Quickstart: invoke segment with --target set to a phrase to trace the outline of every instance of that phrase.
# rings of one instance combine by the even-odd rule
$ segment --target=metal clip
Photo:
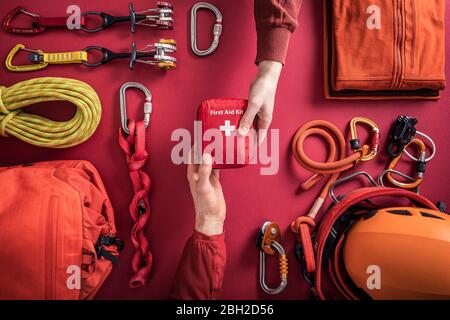
[[[199,2],[192,7],[191,14],[191,46],[192,50],[196,55],[201,56],[205,56],[209,55],[214,52],[217,48],[219,44],[220,37],[222,33],[222,22],[223,18],[221,13],[218,8],[213,5],[209,3],[203,2]],[[216,17],[216,22],[213,29],[213,40],[211,45],[208,49],[204,50],[198,49],[197,42],[197,11],[201,9],[207,9],[214,13]]]
[[[36,59],[35,56],[41,56],[45,53],[40,50],[36,50],[28,49],[22,44],[17,44],[9,53],[7,57],[5,62],[7,69],[11,71],[18,72],[33,71],[42,69],[48,67],[48,62],[45,62],[41,59]],[[20,51],[24,51],[32,53],[32,58],[33,57],[32,61],[36,60],[37,63],[25,65],[13,65],[12,61],[15,57]]]
[[[263,225],[258,234],[257,243],[257,247],[260,251],[260,273],[259,278],[261,287],[266,293],[274,295],[282,292],[285,288],[287,284],[288,263],[285,251],[281,244],[280,245],[281,233],[278,224],[270,222],[263,223]],[[265,254],[274,255],[278,252],[280,267],[280,277],[281,281],[279,286],[276,288],[270,288],[265,281]]]
[[[120,108],[122,129],[126,134],[130,134],[128,127],[128,121],[126,101],[126,90],[130,88],[135,88],[140,90],[144,93],[146,98],[144,105],[144,124],[147,129],[148,125],[149,127],[152,110],[152,95],[150,91],[147,87],[142,84],[135,82],[128,82],[123,84],[120,90]]]
[[[6,31],[12,33],[33,34],[40,33],[44,32],[46,28],[41,26],[41,27],[33,26],[38,24],[40,16],[37,14],[26,11],[23,7],[18,6],[7,14],[3,21],[3,26]],[[21,28],[12,26],[12,20],[20,14],[24,14],[34,18],[31,27],[25,28]]]
[[[345,183],[354,179],[359,176],[361,176],[366,177],[370,184],[371,185],[375,187],[379,185],[377,183],[369,173],[363,171],[359,171],[359,172],[354,173],[342,178],[337,180],[330,186],[329,193],[330,197],[335,204],[339,203],[345,196],[345,195],[336,196],[334,192],[335,187],[338,185]]]
[[[379,146],[379,128],[376,123],[369,119],[360,117],[356,117],[351,120],[350,124],[350,128],[351,134],[352,139],[350,140],[351,148],[354,152],[361,152],[363,148],[362,148],[360,140],[358,139],[356,126],[359,124],[363,124],[371,128],[372,135],[371,139],[371,143],[369,147],[370,149],[370,153],[364,156],[359,160],[364,161],[368,161],[373,159],[377,154]]]

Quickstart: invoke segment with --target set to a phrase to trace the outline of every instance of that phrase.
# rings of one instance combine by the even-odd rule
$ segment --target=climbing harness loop
[[[128,120],[126,102],[126,91],[130,88],[135,88],[141,90],[145,95],[145,101],[143,109],[144,115],[144,124],[146,129],[149,126],[152,109],[152,95],[149,89],[143,85],[139,83],[133,82],[127,82],[121,87],[120,92],[120,109],[121,117],[122,129],[126,134],[130,134],[128,127]]]
[[[260,251],[260,273],[259,275],[260,285],[264,292],[268,294],[275,295],[281,293],[285,288],[287,284],[288,266],[288,260],[283,246],[280,244],[281,234],[279,226],[275,223],[271,222],[265,222],[263,225],[258,234],[257,243],[257,247]],[[276,288],[272,288],[267,285],[265,279],[266,268],[265,267],[265,255],[272,255],[279,254],[280,276],[280,285]]]
[[[407,179],[411,182],[401,182],[395,179],[392,174],[393,173],[398,175],[398,171],[394,169],[398,163],[402,156],[404,152],[401,153],[398,156],[394,157],[388,166],[387,171],[382,176],[386,176],[390,183],[397,187],[407,189],[414,189],[418,187],[422,183],[426,167],[426,146],[421,140],[414,138],[405,147],[404,151],[411,145],[417,145],[419,152],[419,156],[417,160],[416,169],[417,176],[411,180],[409,176]],[[400,176],[405,177],[405,174]],[[383,179],[380,180],[383,181]]]
[[[123,85],[120,90],[121,102],[121,111],[122,125],[119,131],[119,145],[125,154],[128,166],[129,173],[133,188],[134,195],[129,207],[129,212],[134,224],[131,234],[131,240],[135,250],[131,263],[133,274],[129,283],[130,287],[134,288],[147,285],[152,266],[153,260],[149,242],[145,235],[144,231],[150,218],[150,210],[149,195],[151,183],[151,178],[142,170],[145,164],[149,155],[146,149],[146,120],[150,120],[149,118],[135,122],[134,120],[127,119],[125,105],[125,93],[128,88],[136,88],[142,90],[146,95],[146,104],[151,97],[150,91],[141,84],[131,82]],[[123,127],[123,119],[128,120],[127,126]],[[124,129],[128,131],[127,135]]]
[[[101,118],[101,104],[98,96],[94,89],[85,83],[74,79],[46,77],[37,78],[17,83],[9,87],[0,87],[0,135],[14,137],[32,145],[50,148],[67,148],[80,144],[90,138],[96,130]],[[74,117],[67,121],[55,121],[39,116],[26,113],[22,109],[34,104],[49,101],[67,101],[76,106],[77,111]]]
[[[33,71],[45,68],[50,64],[83,64],[89,67],[96,67],[110,62],[117,59],[130,59],[129,68],[134,69],[135,64],[138,62],[156,66],[163,70],[170,70],[176,68],[176,58],[170,55],[172,53],[176,51],[176,42],[172,40],[161,39],[159,42],[152,45],[147,45],[143,50],[137,50],[135,41],[132,44],[131,52],[117,53],[105,48],[97,46],[88,46],[81,51],[54,53],[46,53],[41,50],[34,50],[26,48],[23,44],[16,45],[9,53],[6,60],[6,67],[11,71],[18,72]],[[20,51],[25,51],[30,52],[29,60],[32,64],[20,65],[13,65],[12,61]],[[95,52],[100,53],[100,57],[93,61],[89,57]]]
[[[371,135],[370,154],[363,156],[359,161],[369,161],[373,159],[377,154],[379,146],[379,134],[380,130],[376,123],[369,119],[360,117],[356,117],[351,120],[350,124],[351,140],[350,139],[351,148],[354,152],[358,152],[362,150],[361,143],[358,138],[357,131],[357,125],[360,124],[368,126],[371,130]]]
[[[203,2],[199,2],[192,7],[191,14],[191,46],[192,50],[196,55],[201,56],[206,56],[212,54],[218,47],[223,26],[222,23],[223,18],[221,13],[217,7],[209,3]],[[216,18],[216,22],[213,29],[213,40],[210,47],[204,50],[199,49],[197,43],[197,12],[201,9],[206,9],[210,11],[215,14]]]

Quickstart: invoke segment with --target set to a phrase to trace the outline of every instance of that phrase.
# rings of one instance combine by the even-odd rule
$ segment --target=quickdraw
[[[136,25],[142,25],[156,28],[164,30],[169,30],[173,29],[173,7],[171,3],[167,2],[156,2],[156,8],[154,8],[138,12],[135,11],[131,2],[129,5],[129,16],[114,16],[98,11],[88,11],[81,14],[80,21],[80,29],[90,33],[97,32],[107,28],[113,24],[125,22],[130,22],[131,26],[131,30],[134,34]],[[21,7],[16,7],[10,12],[6,16],[3,21],[3,25],[5,30],[12,33],[31,34],[36,34],[41,33],[50,28],[67,28],[67,23],[68,17],[43,17],[38,14],[32,13]],[[19,14],[23,14],[33,18],[31,26],[26,28],[22,27],[13,26],[13,21]],[[93,27],[87,24],[89,16],[96,16],[101,18],[101,24]]]
[[[191,14],[191,46],[192,50],[196,55],[201,56],[206,56],[212,54],[217,48],[219,44],[220,37],[222,33],[222,22],[223,18],[221,13],[218,8],[213,5],[209,3],[203,2],[199,2],[192,7]],[[207,9],[214,13],[216,17],[216,22],[213,29],[213,40],[210,47],[204,50],[200,50],[197,45],[197,12],[201,9]]]
[[[149,45],[140,50],[136,50],[136,44],[134,41],[130,53],[117,53],[105,48],[96,46],[89,46],[80,51],[52,53],[46,53],[41,50],[34,50],[26,48],[23,44],[18,44],[11,50],[6,59],[6,66],[10,71],[17,72],[33,71],[45,68],[50,64],[83,64],[89,67],[96,67],[110,62],[117,59],[130,59],[129,68],[132,70],[137,62],[153,65],[163,70],[171,70],[176,68],[176,58],[170,55],[172,53],[176,51],[176,42],[172,40],[161,39],[159,42],[152,45]],[[13,65],[12,61],[20,51],[26,51],[30,53],[29,58],[30,64],[22,65]],[[102,57],[90,57],[99,54],[93,54],[98,51]]]
[[[319,182],[325,174],[330,176],[317,199],[306,216],[301,216],[294,220],[291,225],[291,231],[299,235],[299,240],[302,244],[303,249],[305,253],[312,252],[311,233],[316,227],[315,219],[318,213],[325,201],[331,186],[338,178],[341,173],[352,168],[360,161],[368,161],[372,159],[376,156],[378,149],[379,129],[377,125],[369,119],[363,118],[355,118],[350,122],[351,140],[351,147],[354,153],[346,158],[346,145],[344,137],[341,131],[335,126],[329,122],[321,120],[312,121],[306,124],[298,130],[293,139],[292,146],[293,155],[299,164],[307,170],[314,174],[301,184],[302,190],[308,190]],[[319,163],[309,158],[306,154],[303,146],[306,139],[313,135],[318,135],[325,139],[329,147],[329,154],[325,163]],[[361,144],[358,138],[356,128],[357,124],[363,124],[367,126],[371,129],[372,137],[370,146]],[[306,269],[308,273],[314,272],[316,269],[313,256],[306,256]],[[333,137],[333,136],[337,139],[337,145]]]
[[[122,124],[119,130],[119,144],[126,156],[130,178],[133,186],[134,196],[129,206],[129,211],[134,224],[131,234],[131,238],[135,251],[131,262],[133,273],[129,283],[130,287],[134,288],[146,285],[152,268],[153,258],[150,249],[150,245],[144,233],[145,228],[150,218],[150,212],[149,195],[151,183],[150,177],[142,170],[149,155],[146,150],[146,128],[148,127],[152,110],[152,96],[149,90],[143,84],[132,82],[128,82],[123,85],[120,90],[120,104],[121,120]],[[145,119],[138,121],[128,119],[126,108],[126,90],[130,88],[136,88],[142,91],[146,97],[144,108]]]
[[[283,246],[280,244],[281,240],[281,233],[278,224],[271,222],[265,222],[258,233],[256,246],[260,251],[260,272],[259,277],[260,285],[264,292],[274,295],[282,292],[285,288],[287,284],[288,266],[288,260]],[[265,258],[266,254],[272,256],[277,253],[279,254],[280,276],[281,282],[277,288],[271,288],[266,284],[265,277]]]

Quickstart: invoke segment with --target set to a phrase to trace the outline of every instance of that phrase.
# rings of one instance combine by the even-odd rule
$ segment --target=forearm
[[[171,299],[182,300],[206,300],[215,299],[219,293],[222,287],[222,283],[226,262],[226,250],[224,233],[217,235],[207,236],[195,230],[193,235],[186,243],[181,259],[179,263],[170,297]]]
[[[277,61],[284,64],[291,34],[296,28],[298,24],[297,19],[302,0],[287,0],[283,1],[277,0],[255,0],[254,5],[254,10],[257,33],[257,54],[256,63],[266,60]]]

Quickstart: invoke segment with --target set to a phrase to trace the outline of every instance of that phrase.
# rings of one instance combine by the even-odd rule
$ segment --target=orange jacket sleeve
[[[257,54],[256,63],[266,60],[278,61],[284,64],[291,34],[296,28],[298,24],[297,19],[302,0],[255,0],[254,5],[254,11],[257,33]]]
[[[192,237],[187,241],[176,273],[174,283],[170,295],[170,299],[183,300],[205,300],[216,299],[222,287],[222,283],[226,262],[226,253],[225,238],[224,234],[213,236],[207,236],[201,233],[194,231]]]

